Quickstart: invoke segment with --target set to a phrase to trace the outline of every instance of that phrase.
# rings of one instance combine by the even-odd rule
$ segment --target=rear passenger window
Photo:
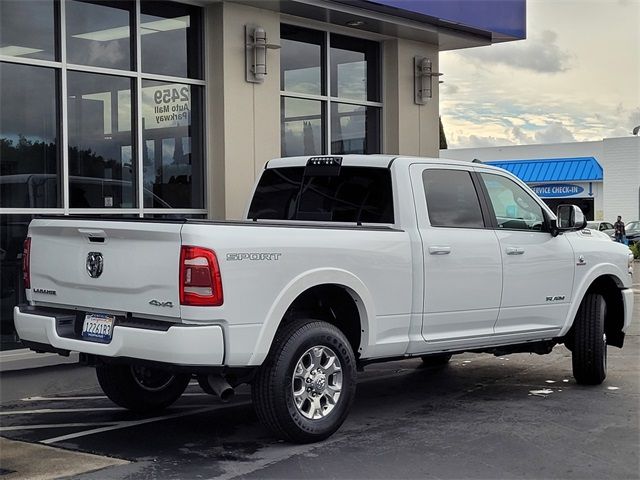
[[[423,180],[427,204],[429,219],[432,226],[444,227],[485,228],[478,196],[471,177],[470,172],[459,170],[426,169],[423,173]]]
[[[248,214],[250,219],[298,220],[335,222],[394,223],[391,177],[389,169],[369,167],[342,167],[338,176],[304,176],[305,167],[287,167],[265,170],[258,184]]]

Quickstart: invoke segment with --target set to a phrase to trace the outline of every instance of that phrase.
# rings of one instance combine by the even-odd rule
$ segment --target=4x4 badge
[[[95,278],[99,278],[103,271],[103,264],[104,262],[102,254],[99,252],[89,252],[87,256],[86,263],[86,270],[90,277]]]

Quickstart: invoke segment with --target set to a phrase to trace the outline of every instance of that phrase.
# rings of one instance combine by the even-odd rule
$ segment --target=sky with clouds
[[[527,0],[527,39],[484,47],[440,53],[440,70],[444,75],[440,93],[440,110],[449,148],[458,148],[586,141],[631,135],[632,128],[640,124],[640,0]]]

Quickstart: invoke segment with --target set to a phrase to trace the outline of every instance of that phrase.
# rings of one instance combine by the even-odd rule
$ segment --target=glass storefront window
[[[155,208],[202,208],[204,203],[204,188],[202,138],[202,87],[184,84],[150,81],[145,80],[142,84],[143,133],[144,207]]]
[[[376,107],[369,107],[349,104],[331,103],[331,137],[332,153],[339,154],[367,154],[379,152],[379,115],[380,109]]]
[[[0,100],[0,350],[22,347],[13,327],[12,308],[24,299],[21,271],[22,245],[30,220],[40,214],[165,218],[205,218],[204,113],[203,10],[192,2],[132,0],[0,0]]]
[[[27,229],[32,216],[28,215],[0,215],[0,341],[0,346],[2,350],[21,347],[15,329],[13,321],[13,307],[24,300],[24,290],[22,284],[22,260],[23,242],[27,235]]]
[[[56,5],[53,0],[0,0],[0,54],[14,57],[52,60],[56,59],[56,27],[55,15]]]
[[[316,155],[325,153],[322,114],[323,105],[321,101],[282,97],[281,102],[282,127],[281,140],[281,146],[282,156]]]
[[[324,94],[322,69],[323,57],[323,33],[318,31],[302,29],[286,25],[281,25],[281,56],[280,60],[281,70],[281,90],[291,92],[320,95]]]
[[[281,25],[281,156],[360,153],[380,153],[381,143],[380,48],[378,42],[311,30],[289,25]],[[325,85],[327,75],[329,83]]]
[[[89,2],[73,0],[67,0],[65,5],[66,11],[66,26],[67,62],[74,64],[129,70],[132,68],[131,27],[133,23],[133,2],[125,1],[97,2]]]
[[[154,1],[146,1],[141,3],[141,48],[142,72],[192,78],[202,78],[201,45],[202,28],[201,24],[200,9],[182,4]]]
[[[136,206],[135,162],[132,155],[134,142],[131,101],[132,80],[128,78],[80,72],[68,72],[68,99],[69,185],[70,208],[130,208]]]
[[[61,206],[60,185],[60,175],[61,171],[58,152],[58,134],[57,75],[55,69],[7,63],[1,63],[0,71],[0,206],[7,208],[53,208]]]
[[[379,47],[375,42],[332,34],[330,39],[331,47],[330,57],[331,61],[331,96],[354,100],[379,101],[379,80],[380,76],[379,67]]]

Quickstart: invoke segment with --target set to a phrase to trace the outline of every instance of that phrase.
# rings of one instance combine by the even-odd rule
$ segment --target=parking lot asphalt
[[[570,352],[560,345],[550,355],[517,354],[501,357],[468,353],[454,357],[448,366],[438,369],[424,368],[418,359],[371,365],[359,374],[357,398],[344,426],[327,441],[310,445],[293,445],[275,440],[258,422],[252,409],[248,387],[240,387],[233,401],[225,405],[205,393],[193,381],[179,402],[158,416],[133,414],[112,404],[100,391],[92,368],[64,366],[18,372],[4,372],[0,377],[1,392],[0,431],[2,438],[0,473],[3,479],[37,478],[31,471],[37,465],[40,479],[68,477],[87,479],[167,478],[252,478],[349,478],[367,479],[410,478],[640,478],[640,285],[636,285],[634,320],[623,349],[609,347],[609,372],[603,385],[592,387],[578,386],[572,378]],[[77,467],[72,471],[61,469],[70,465]]]

